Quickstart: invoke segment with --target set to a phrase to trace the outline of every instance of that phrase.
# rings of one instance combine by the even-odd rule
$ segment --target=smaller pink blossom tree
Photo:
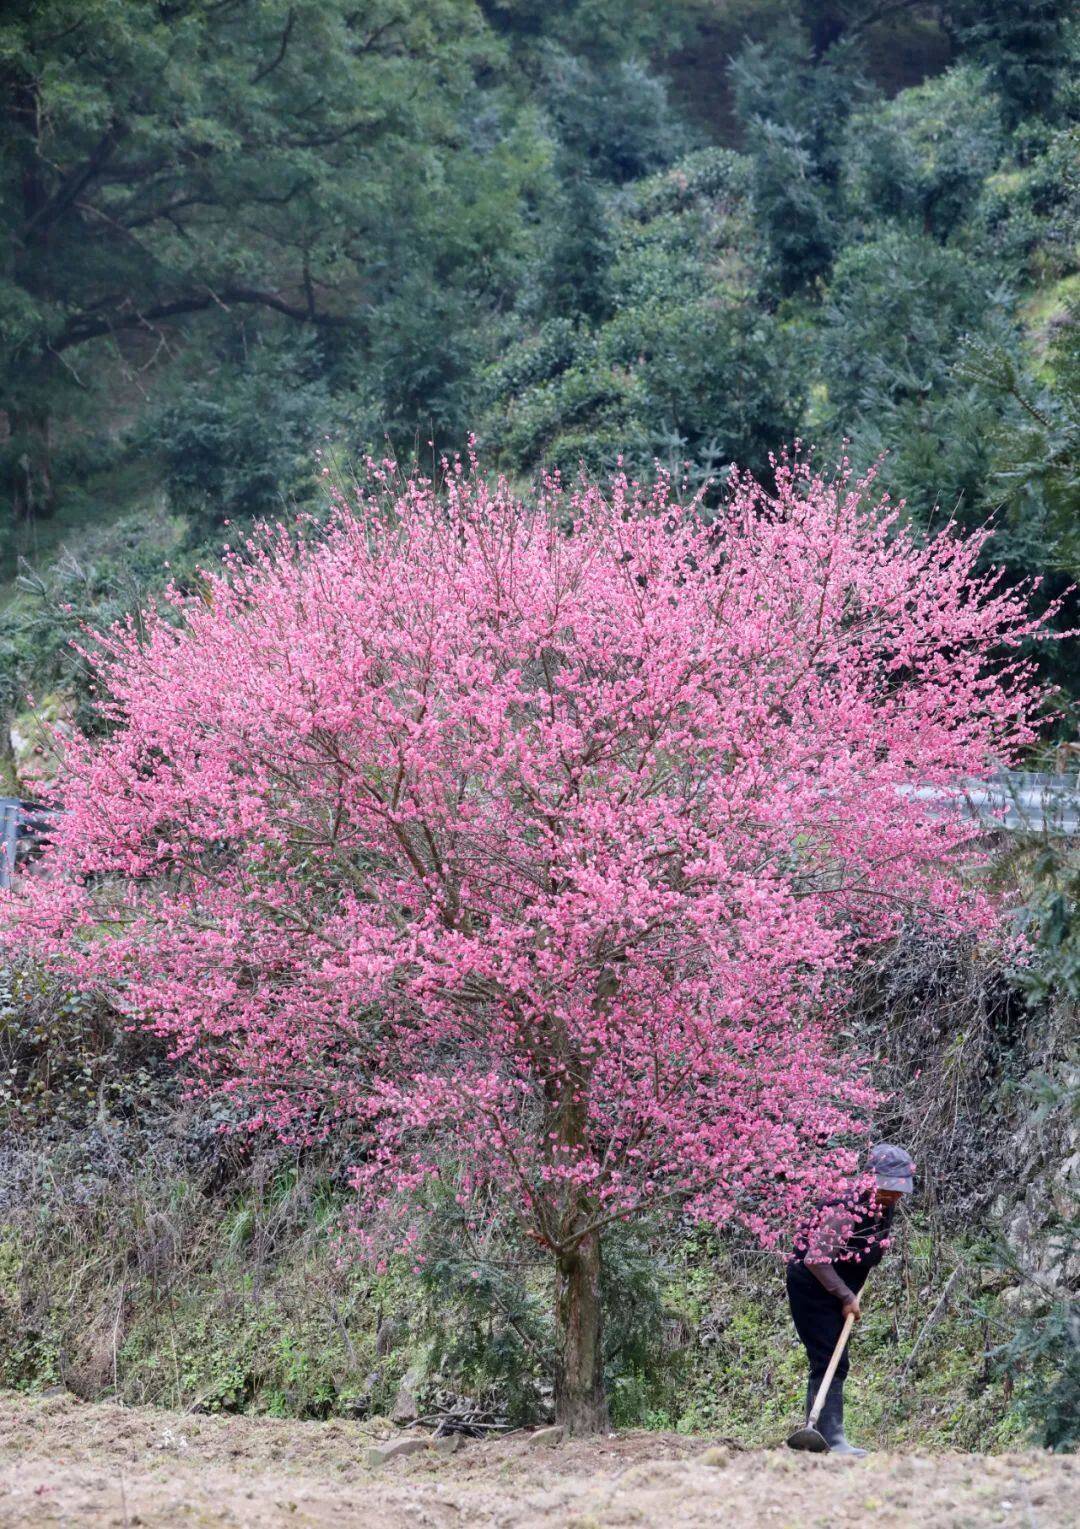
[[[908,787],[948,787],[1031,742],[1037,698],[1020,646],[1039,630],[1020,595],[977,569],[986,537],[944,532],[920,545],[863,483],[825,482],[802,464],[780,464],[773,494],[742,480],[714,522],[674,503],[667,484],[547,485],[531,505],[455,466],[442,489],[373,467],[369,486],[318,533],[275,531],[208,575],[197,597],[171,593],[141,633],[121,625],[99,641],[111,732],[64,746],[60,790],[65,810],[46,878],[28,883],[6,905],[6,936],[107,992],[132,1020],[166,1035],[207,1084],[245,1099],[251,1123],[303,1141],[352,1132],[360,1222],[370,1231],[392,1219],[407,1246],[435,1193],[452,1196],[467,1221],[497,1201],[523,1238],[548,1251],[555,1276],[556,1416],[574,1431],[605,1425],[599,1280],[605,1228],[666,1209],[719,1226],[738,1224],[773,1246],[808,1200],[846,1183],[872,1096],[864,1074],[836,1047],[832,1024],[854,954],[911,916],[988,929],[993,911],[956,878],[957,853],[975,854],[971,823],[926,809]]]

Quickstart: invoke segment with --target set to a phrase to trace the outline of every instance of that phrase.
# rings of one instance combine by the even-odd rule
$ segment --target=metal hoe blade
[[[806,1426],[793,1433],[787,1440],[788,1447],[797,1450],[819,1453],[829,1451],[829,1446],[824,1437],[814,1427]]]

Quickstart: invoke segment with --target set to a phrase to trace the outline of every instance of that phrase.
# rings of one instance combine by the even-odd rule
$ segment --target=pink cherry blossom
[[[771,493],[741,478],[716,518],[674,501],[668,482],[546,483],[529,503],[455,462],[440,486],[373,463],[354,503],[339,502],[329,524],[276,528],[229,555],[192,596],[170,591],[141,630],[121,624],[98,639],[111,732],[59,742],[64,813],[47,871],[5,899],[4,938],[108,995],[132,1021],[164,1035],[206,1087],[234,1097],[247,1126],[306,1143],[347,1132],[355,1147],[358,1222],[377,1259],[383,1227],[414,1248],[432,1195],[445,1193],[467,1221],[500,1206],[525,1239],[549,1252],[557,1271],[558,1413],[574,1428],[601,1421],[597,1279],[604,1227],[665,1209],[777,1244],[810,1199],[852,1185],[874,1090],[833,1036],[853,960],[909,919],[992,933],[996,912],[970,875],[981,853],[971,821],[928,808],[905,787],[948,785],[1015,758],[1034,739],[1040,698],[1025,651],[1041,629],[1019,592],[979,569],[988,532],[916,540],[866,481],[824,481],[802,461],[782,461]]]

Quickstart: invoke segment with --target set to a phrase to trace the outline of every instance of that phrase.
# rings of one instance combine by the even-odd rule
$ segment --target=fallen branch
[[[964,1270],[963,1264],[957,1266],[949,1277],[939,1298],[917,1337],[915,1342],[897,1378],[898,1387],[905,1380],[925,1337],[931,1329],[944,1309],[954,1285]]]

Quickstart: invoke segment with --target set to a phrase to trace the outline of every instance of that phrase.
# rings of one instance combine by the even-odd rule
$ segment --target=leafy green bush
[[[1032,1127],[1059,1149],[1043,1182],[1042,1260],[1050,1266],[1052,1278],[1033,1272],[1008,1242],[999,1238],[991,1263],[1020,1286],[1021,1301],[1010,1337],[995,1350],[995,1361],[1009,1376],[1018,1371],[1027,1378],[1021,1389],[1021,1409],[1043,1444],[1058,1451],[1080,1447],[1080,1302],[1075,1294],[1080,1268],[1080,1178],[1074,1149],[1080,1138],[1080,1061],[1074,1023],[1080,996],[1080,859],[1071,838],[1048,834],[1034,844],[1030,888],[1023,914],[1030,943],[1030,961],[1016,974],[1034,1008],[1065,1005],[1068,1025],[1062,1045],[1044,1070],[1032,1074],[1022,1085]]]
[[[984,0],[954,0],[954,23],[964,47],[988,65],[1008,122],[1013,126],[1032,115],[1049,115],[1055,108],[1061,86],[1074,59],[1075,7],[1067,0],[1014,0],[987,6]]]
[[[163,406],[151,425],[163,465],[165,486],[172,506],[187,516],[197,541],[228,520],[280,515],[312,496],[314,447],[332,419],[326,383],[319,375],[317,347],[310,334],[283,342],[259,337],[250,352],[209,358],[204,373],[191,381]]]
[[[794,433],[803,407],[802,339],[799,329],[749,299],[756,280],[746,194],[745,162],[736,154],[698,153],[622,196],[612,230],[616,238],[605,279],[613,314],[603,323],[573,325],[568,319],[549,320],[489,370],[487,385],[491,402],[482,437],[514,471],[527,471],[542,463],[573,472],[582,462],[595,471],[611,470],[619,457],[637,470],[649,471],[657,458],[678,472],[690,461],[694,481],[710,473],[722,475],[733,461],[765,473],[778,426],[783,437]]]
[[[599,180],[620,184],[646,176],[685,153],[690,144],[690,131],[674,109],[662,82],[638,60],[625,60],[600,68],[560,47],[547,49],[542,73],[544,99],[568,159]]]
[[[987,179],[998,165],[1006,144],[998,112],[983,73],[970,65],[955,68],[890,100],[862,107],[852,117],[845,146],[844,175],[849,217],[865,226],[887,219],[901,219],[945,242],[964,239],[967,225]]]
[[[1080,1267],[1080,1200],[1075,1195],[1077,1175],[1073,1173],[1071,1204],[1048,1217],[1042,1233],[1048,1251],[1060,1270],[1061,1279],[1052,1286],[1030,1271],[1009,1244],[1000,1238],[990,1258],[991,1266],[1018,1284],[1021,1301],[1009,1336],[991,1354],[1000,1372],[1019,1381],[1019,1404],[1023,1417],[1039,1442],[1054,1451],[1080,1448],[1080,1302],[1073,1287]],[[1075,1057],[1055,1072],[1028,1079],[1024,1093],[1041,1121],[1052,1115],[1072,1126],[1072,1141],[1080,1137],[1080,1058]],[[1064,959],[1075,992],[1078,968],[1075,951],[1067,954],[1060,906],[1054,900],[1047,906],[1043,926],[1045,947],[1055,964]]]
[[[993,270],[975,268],[968,254],[944,247],[920,232],[888,228],[871,239],[846,247],[837,260],[825,308],[821,340],[821,364],[833,416],[841,429],[860,415],[874,417],[905,400],[922,398],[946,388],[962,337],[985,326],[988,308],[1008,313],[1011,295],[997,284]]]
[[[983,243],[1015,278],[1041,285],[1067,277],[1077,266],[1075,230],[1080,217],[1080,127],[1075,125],[1050,133],[1040,133],[1021,163],[1004,151],[1000,163],[986,176],[967,236],[969,241]]]
[[[763,273],[766,291],[785,296],[804,291],[828,273],[834,252],[842,240],[841,207],[839,193],[845,125],[853,107],[866,88],[854,48],[842,41],[815,59],[804,30],[787,25],[768,44],[749,43],[734,60],[730,70],[736,115],[741,125],[749,164],[752,206],[767,252]]]

